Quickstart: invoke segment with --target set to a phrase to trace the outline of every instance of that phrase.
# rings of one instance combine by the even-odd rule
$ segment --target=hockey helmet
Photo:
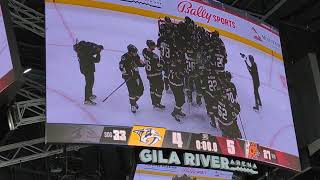
[[[185,19],[186,24],[187,23],[191,23],[192,21],[190,17],[186,16]]]
[[[136,46],[135,46],[131,44],[130,43],[127,47],[128,52],[133,53],[137,53],[138,50],[137,50]]]
[[[148,40],[147,39],[146,44],[149,48],[151,47],[155,47],[156,45],[154,41],[152,40]]]
[[[167,15],[164,19],[166,23],[171,23],[172,22],[170,18],[169,18]]]
[[[225,73],[225,77],[229,82],[232,78],[232,74],[228,71],[226,71]]]
[[[216,30],[211,33],[213,35],[211,36],[218,37],[219,37],[219,32]]]

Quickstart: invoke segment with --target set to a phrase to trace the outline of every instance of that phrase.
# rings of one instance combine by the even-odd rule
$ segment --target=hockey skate
[[[131,106],[131,111],[132,113],[136,113],[137,109],[136,105],[132,105],[134,106]]]
[[[97,103],[91,100],[86,100],[88,101],[84,101],[84,105],[96,105]]]
[[[178,115],[174,110],[171,114],[174,119],[179,123],[181,123],[181,121],[178,116]]]
[[[140,109],[139,108],[138,104],[135,104],[136,110]]]
[[[90,98],[91,101],[95,100],[97,97],[96,95],[91,95]]]
[[[161,110],[165,109],[165,106],[159,103],[159,104],[154,105],[154,108],[161,109]]]
[[[253,107],[254,111],[259,112],[259,106],[255,106]]]
[[[176,112],[177,115],[183,117],[185,117],[187,115],[184,113],[180,110],[181,111]]]

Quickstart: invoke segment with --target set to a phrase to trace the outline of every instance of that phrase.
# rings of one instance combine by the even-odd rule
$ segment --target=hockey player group
[[[193,20],[187,17],[182,21],[178,22],[174,22],[168,17],[159,20],[159,36],[157,43],[152,40],[146,40],[146,47],[142,51],[143,61],[138,54],[138,50],[135,46],[131,44],[127,46],[128,52],[121,56],[119,67],[128,89],[130,103],[132,112],[136,113],[139,108],[138,103],[139,98],[143,95],[144,87],[142,80],[139,73],[139,67],[144,67],[150,86],[150,90],[151,100],[153,107],[162,110],[166,108],[161,102],[164,90],[173,94],[175,101],[175,106],[171,114],[173,118],[178,122],[187,115],[181,110],[186,101],[193,105],[201,106],[204,101],[208,116],[211,118],[210,124],[214,128],[219,128],[223,136],[233,138],[242,138],[242,136],[237,122],[240,112],[240,106],[237,100],[237,91],[235,85],[231,82],[232,77],[231,73],[225,70],[225,66],[228,62],[226,48],[217,31],[210,32],[202,27],[195,24]],[[157,47],[160,52],[160,57],[154,52]],[[193,96],[195,96],[195,103],[193,97]]]

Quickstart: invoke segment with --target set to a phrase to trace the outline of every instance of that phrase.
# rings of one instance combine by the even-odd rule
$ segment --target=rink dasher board
[[[286,168],[295,171],[301,171],[299,160],[299,157],[264,146],[260,145],[257,143],[240,139],[235,139],[216,136],[208,134],[200,134],[177,131],[171,131],[161,127],[141,126],[126,127],[122,126],[109,126],[87,125],[61,124],[46,124],[46,143],[61,143],[84,144],[104,144],[125,145],[143,147],[176,149],[194,151],[205,153],[210,153],[221,155],[248,159]]]

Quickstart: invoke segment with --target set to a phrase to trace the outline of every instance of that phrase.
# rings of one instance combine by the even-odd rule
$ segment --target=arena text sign
[[[196,153],[184,152],[180,157],[176,151],[171,151],[165,158],[162,150],[158,150],[142,149],[139,154],[139,158],[142,163],[162,164],[169,165],[177,165],[193,167],[204,168],[218,169],[230,171],[234,171],[247,173],[252,174],[258,174],[257,165],[253,163],[241,160],[236,160],[229,158],[214,155],[200,154]]]

